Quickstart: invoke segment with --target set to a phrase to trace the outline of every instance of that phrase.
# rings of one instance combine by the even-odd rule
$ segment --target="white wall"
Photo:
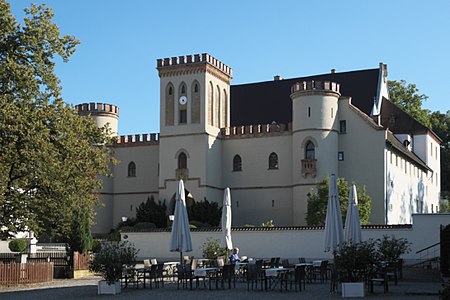
[[[324,234],[324,229],[308,229],[308,227],[301,227],[302,229],[292,227],[291,229],[246,229],[239,228],[232,231],[233,244],[240,248],[240,254],[256,258],[264,258],[276,256],[292,259],[303,257],[307,259],[324,258],[332,259],[332,254],[323,250]],[[440,225],[450,225],[450,214],[418,214],[413,216],[414,222],[412,226],[371,226],[367,229],[362,230],[363,240],[380,238],[384,235],[392,235],[398,238],[405,238],[412,243],[410,253],[403,256],[406,260],[413,260],[418,259],[417,251],[434,244],[440,241]],[[139,251],[138,258],[153,258],[173,260],[179,259],[179,252],[169,252],[170,232],[132,232],[122,233],[122,238],[127,234],[127,240],[133,243]],[[221,230],[195,231],[191,232],[193,251],[185,254],[197,257],[202,257],[201,247],[208,237],[221,239]]]

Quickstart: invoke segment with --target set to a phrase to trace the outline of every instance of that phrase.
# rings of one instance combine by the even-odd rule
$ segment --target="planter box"
[[[348,283],[343,282],[342,285],[342,297],[365,297],[365,286],[364,282],[346,282]]]
[[[119,281],[116,281],[115,284],[108,284],[107,281],[106,281],[103,280],[98,282],[98,294],[119,294],[121,291],[121,285]]]

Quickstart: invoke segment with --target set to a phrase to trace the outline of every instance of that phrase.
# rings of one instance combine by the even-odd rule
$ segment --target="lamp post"
[[[171,229],[174,219],[174,215],[169,215],[169,226]]]

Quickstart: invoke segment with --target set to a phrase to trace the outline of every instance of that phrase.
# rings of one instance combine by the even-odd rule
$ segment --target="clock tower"
[[[231,68],[210,55],[205,53],[201,54],[174,57],[157,60],[157,68],[160,79],[160,104],[159,189],[160,199],[170,201],[176,189],[176,181],[182,178],[185,182],[185,187],[195,200],[221,201],[222,189],[222,175],[221,157],[222,149],[220,137],[220,128],[229,127],[230,117],[230,84],[232,76]]]

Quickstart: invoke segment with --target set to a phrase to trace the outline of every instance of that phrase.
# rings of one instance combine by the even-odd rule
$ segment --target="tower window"
[[[340,133],[345,134],[346,132],[346,120],[341,120],[340,123]]]
[[[344,161],[344,152],[338,152],[338,161]]]
[[[233,159],[233,171],[242,171],[242,160],[240,156],[239,155],[235,155]]]
[[[194,87],[194,92],[197,93],[198,93],[198,84],[195,84]]]
[[[179,111],[179,123],[182,124],[186,124],[187,122],[187,111],[183,109]]]
[[[311,107],[308,107],[308,117],[311,117]]]
[[[272,152],[269,157],[269,169],[278,169],[278,155],[276,153]]]
[[[181,94],[186,94],[186,88],[184,84],[181,86]]]
[[[173,94],[173,90],[172,87],[169,87],[168,94],[171,95]]]
[[[310,141],[306,144],[305,151],[305,159],[308,160],[314,160],[315,158],[315,148],[314,144]]]
[[[136,177],[136,164],[134,162],[130,162],[128,166],[128,177]]]
[[[178,157],[178,169],[187,169],[187,157],[185,153],[183,152],[181,152]]]
[[[334,110],[335,109],[331,108],[331,118],[335,117],[334,116]]]

